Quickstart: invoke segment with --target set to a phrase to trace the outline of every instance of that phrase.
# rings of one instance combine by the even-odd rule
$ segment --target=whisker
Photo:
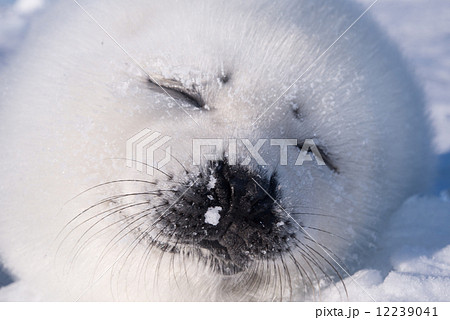
[[[136,216],[139,216],[141,214],[146,213],[145,217],[150,210],[164,206],[166,204],[161,204],[163,205],[156,206],[122,218],[106,226],[99,230],[88,238],[79,248],[75,254],[75,257],[79,255],[84,247],[96,236],[113,226],[120,223],[135,219],[134,221],[126,226],[116,234],[116,236],[111,239],[104,248],[106,249],[113,240],[121,233],[128,228],[133,224],[140,219],[136,219]],[[99,220],[87,230],[83,234],[82,236],[73,247],[76,247],[84,236],[97,224],[101,221]],[[140,204],[148,204],[146,201]],[[137,206],[139,204],[135,204],[133,207]]]
[[[347,299],[348,297],[348,292],[346,286],[342,277],[340,273],[336,268],[330,261],[317,251],[313,248],[308,245],[304,245],[307,247],[318,255],[330,266],[339,278],[342,284],[346,294]],[[334,285],[337,289],[338,289],[336,285]],[[333,284],[335,283],[333,282],[332,282]]]
[[[343,237],[338,235],[334,233],[320,228],[308,226],[303,226],[303,228],[308,229],[314,230],[330,235],[330,236],[339,238],[344,241],[349,242],[349,240],[344,238]]]
[[[302,267],[293,254],[289,249],[288,253],[290,257],[300,274],[303,281],[304,281],[305,276],[308,281],[312,290],[313,290],[313,294],[315,297],[315,288],[312,280],[309,276],[307,271]],[[302,253],[302,258],[304,259],[303,255]]]
[[[163,192],[176,192],[175,190],[167,189],[160,189],[162,190],[155,191],[139,192],[123,194],[112,196],[104,199],[90,206],[82,211],[70,220],[69,220],[58,234],[55,240],[57,239],[66,228],[78,218],[89,211],[95,208],[104,204],[118,199],[135,196],[144,195],[160,195],[162,191]]]
[[[100,187],[112,184],[119,183],[131,182],[136,183],[143,183],[147,184],[156,185],[156,182],[138,179],[122,179],[118,180],[115,180],[102,183],[98,184],[87,189],[79,193],[70,199],[66,201],[63,205],[63,207],[78,197],[90,191]]]
[[[138,161],[134,159],[120,158],[107,158],[107,160],[116,160],[127,161],[131,161],[135,163],[141,164],[152,169],[157,171],[166,176],[170,181],[173,179],[173,175],[167,173],[161,170],[161,169],[144,162]]]
[[[79,224],[75,226],[72,230],[70,230],[62,240],[56,252],[57,254],[63,244],[67,239],[73,232],[84,224],[96,218],[109,212],[111,213],[107,214],[105,218],[112,215],[125,209],[144,204],[148,204],[148,200],[146,202],[134,204],[126,204],[111,208],[103,211],[85,220]],[[81,238],[78,241],[78,242],[83,238],[84,234],[83,234]],[[101,221],[102,221],[102,217],[97,223]]]

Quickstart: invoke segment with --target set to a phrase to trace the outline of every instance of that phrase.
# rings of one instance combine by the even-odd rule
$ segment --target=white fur
[[[347,2],[330,0],[266,1],[131,1],[90,1],[85,7],[151,75],[165,76],[199,84],[211,110],[201,111],[183,104],[199,126],[167,96],[148,90],[145,75],[122,50],[70,0],[49,8],[34,26],[21,50],[1,76],[0,127],[1,160],[0,165],[0,254],[6,266],[31,294],[29,300],[198,300],[280,299],[283,292],[274,275],[269,275],[268,287],[254,291],[236,287],[236,281],[213,273],[194,259],[165,256],[158,266],[160,254],[156,249],[142,262],[145,246],[140,244],[128,256],[116,259],[136,241],[133,233],[123,238],[100,260],[103,249],[120,228],[95,236],[74,260],[74,249],[86,226],[69,233],[64,227],[77,213],[109,195],[143,190],[141,185],[101,189],[66,202],[89,187],[110,180],[143,177],[117,158],[125,158],[125,141],[145,127],[171,136],[172,153],[193,172],[191,138],[281,138],[314,139],[325,146],[339,168],[339,174],[315,165],[278,167],[274,149],[263,148],[261,153],[271,160],[267,170],[278,170],[284,202],[318,213],[333,215],[338,218],[309,215],[299,217],[303,225],[327,230],[337,237],[311,229],[306,230],[324,246],[329,248],[352,270],[358,265],[376,244],[377,232],[388,215],[408,196],[421,190],[429,178],[429,140],[421,93],[412,80],[398,53],[380,33],[368,16],[364,17],[331,48],[253,127],[252,122],[274,102],[357,17],[364,9]],[[304,295],[305,279],[292,275],[293,299],[309,299]],[[164,169],[181,177],[183,170],[179,164],[172,162]],[[216,78],[223,74],[230,74],[230,82],[221,86]],[[111,217],[100,223],[97,230],[118,219]],[[292,106],[299,107],[299,118],[293,117]],[[169,186],[161,176],[155,175],[161,186]],[[296,154],[291,152],[288,160],[295,162]]]

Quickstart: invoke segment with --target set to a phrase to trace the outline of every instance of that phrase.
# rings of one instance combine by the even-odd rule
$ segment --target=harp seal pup
[[[332,0],[304,1],[138,1],[127,2],[107,0],[86,2],[85,9],[114,38],[115,42],[72,1],[57,2],[38,18],[21,48],[2,73],[0,120],[1,166],[0,244],[2,261],[18,281],[9,288],[3,288],[3,298],[32,300],[178,300],[320,300],[320,287],[335,284],[362,265],[377,243],[377,234],[390,214],[410,195],[422,191],[429,177],[429,136],[423,98],[401,57],[366,14],[331,47],[365,9],[352,3]],[[126,154],[126,143],[146,128],[169,139],[154,155],[161,161],[165,151],[172,159],[159,169],[143,157],[144,164]],[[305,149],[303,165],[295,165],[305,141],[313,140],[325,165]],[[202,162],[195,164],[194,139],[215,139],[224,143],[200,148]],[[341,286],[342,300],[346,300],[345,286]],[[150,176],[145,167],[155,169]]]

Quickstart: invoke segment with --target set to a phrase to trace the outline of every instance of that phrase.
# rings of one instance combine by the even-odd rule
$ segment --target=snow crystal
[[[219,213],[222,209],[222,207],[218,206],[214,206],[216,207],[210,207],[205,214],[205,223],[207,223],[215,226],[216,225],[218,224],[220,219],[220,215]]]
[[[216,185],[217,179],[212,175],[211,174],[210,179],[207,185],[207,189],[210,190],[214,188],[215,188],[215,183]]]

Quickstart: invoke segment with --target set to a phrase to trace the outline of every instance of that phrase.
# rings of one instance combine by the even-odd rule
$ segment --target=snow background
[[[435,133],[433,145],[438,157],[437,178],[430,193],[425,195],[417,195],[407,200],[399,210],[392,215],[389,226],[384,232],[379,251],[367,262],[367,266],[352,275],[356,282],[349,278],[345,279],[350,301],[372,301],[369,296],[378,301],[450,301],[450,59],[450,0],[379,0],[370,12],[389,35],[398,45],[415,70],[426,92],[429,111]],[[0,0],[0,68],[20,45],[21,41],[34,14],[38,14],[45,5],[44,0]],[[346,301],[347,297],[342,294],[343,290],[338,285],[321,292],[321,300]],[[0,260],[0,287],[10,284],[13,280],[1,266]],[[367,8],[374,0],[356,0]],[[27,297],[10,297],[14,300]]]

